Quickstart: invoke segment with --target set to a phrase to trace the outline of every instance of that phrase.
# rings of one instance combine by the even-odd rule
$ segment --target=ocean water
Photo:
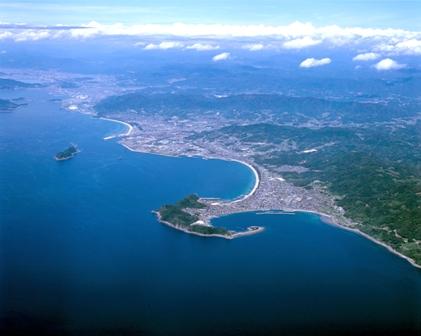
[[[131,152],[113,141],[103,141],[105,136],[123,131],[122,125],[63,110],[42,90],[2,92],[2,97],[26,97],[29,105],[9,114],[0,115],[0,333],[62,335],[247,335],[261,334],[311,335],[371,333],[376,334],[415,334],[421,331],[421,272],[384,248],[355,234],[324,223],[315,215],[305,213],[266,215],[246,213],[216,219],[214,224],[229,227],[263,225],[266,229],[263,233],[234,240],[212,239],[188,235],[158,223],[151,211],[166,203],[173,202],[192,192],[207,197],[235,198],[251,189],[254,183],[252,171],[239,163],[193,158],[172,158]],[[64,163],[53,160],[54,153],[67,147],[70,142],[78,144],[82,153]]]

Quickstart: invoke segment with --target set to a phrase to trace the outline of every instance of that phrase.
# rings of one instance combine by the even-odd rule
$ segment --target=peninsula
[[[173,205],[163,205],[156,213],[160,222],[187,233],[209,237],[218,237],[227,239],[231,239],[250,234],[261,232],[264,227],[254,226],[250,226],[244,231],[239,231],[229,230],[225,228],[213,226],[210,222],[211,215],[208,212],[210,208],[209,203],[204,199],[199,199],[198,195],[192,194]]]

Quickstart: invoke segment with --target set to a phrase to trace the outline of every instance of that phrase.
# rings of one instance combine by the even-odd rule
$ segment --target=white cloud
[[[313,58],[308,58],[301,62],[299,66],[302,68],[308,68],[317,67],[330,64],[332,59],[328,58],[317,59]]]
[[[386,58],[377,63],[374,67],[379,71],[396,70],[404,68],[407,65],[401,64],[400,64],[392,59],[388,58]]]
[[[370,53],[364,53],[356,55],[353,59],[353,61],[369,61],[378,59],[380,56],[380,54],[372,52],[368,52]]]
[[[51,37],[51,35],[49,31],[27,31],[19,34],[14,37],[14,40],[17,42],[32,41],[36,41],[46,39]]]
[[[139,47],[143,47],[147,44],[144,42],[137,42],[133,44],[135,45],[133,46]]]
[[[259,51],[264,49],[266,47],[262,44],[260,43],[257,43],[253,44],[247,44],[242,46],[242,48],[250,51]]]
[[[283,43],[283,47],[287,49],[300,49],[313,46],[320,44],[323,40],[316,40],[308,36],[304,36],[306,37],[290,40]]]
[[[226,60],[230,58],[230,53],[228,52],[224,52],[222,53],[221,53],[217,55],[216,55],[211,59],[215,62],[222,61]]]
[[[91,22],[84,26],[90,29],[77,29],[71,30],[73,34],[82,37],[86,37],[98,35],[116,35],[139,36],[145,35],[154,36],[206,37],[218,37],[222,38],[243,37],[274,36],[283,36],[286,38],[297,38],[309,35],[315,33],[316,29],[312,24],[308,23],[295,22],[289,25],[285,26],[255,25],[235,25],[213,24],[186,24],[182,23],[164,24],[152,24],[130,25],[117,24],[103,25],[96,22]]]
[[[85,35],[99,34],[104,35],[127,35],[131,36],[144,35],[162,35],[173,36],[196,37],[200,36],[209,37],[255,37],[262,36],[283,38],[289,40],[306,38],[311,38],[315,40],[321,40],[334,38],[351,39],[362,39],[376,37],[385,37],[387,38],[409,36],[415,37],[420,35],[420,32],[414,32],[398,29],[387,29],[355,28],[349,27],[345,28],[334,25],[329,26],[317,27],[310,23],[296,22],[284,26],[266,25],[234,25],[212,24],[186,24],[182,23],[166,24],[154,24],[132,25],[129,26],[120,24],[104,25],[95,22],[91,22],[85,26],[91,28],[83,30]],[[79,31],[83,29],[73,29]]]
[[[406,39],[399,41],[389,41],[385,43],[377,45],[376,48],[381,51],[396,55],[421,55],[421,39]]]
[[[3,31],[0,31],[0,40],[10,39],[13,38],[13,34],[11,32],[5,31],[1,32]]]
[[[149,43],[151,44],[147,44],[144,48],[146,50],[152,50],[159,49],[159,45],[157,44]]]
[[[183,49],[181,48],[192,50],[201,51],[205,51],[216,50],[220,48],[219,45],[211,44],[196,43],[189,45],[185,45],[184,43],[177,41],[162,41],[164,42],[156,43],[151,43],[147,44],[144,42],[137,42],[133,45],[135,46],[139,46],[146,50],[158,50],[179,49]]]
[[[396,51],[401,54],[414,54],[421,55],[421,38],[420,40],[414,39],[409,39],[411,40],[407,40],[397,43],[395,46]]]
[[[186,49],[190,49],[198,51],[205,51],[216,50],[220,48],[218,45],[211,44],[197,43],[192,44],[194,45],[190,45],[186,47]]]
[[[177,48],[183,48],[184,46],[184,44],[180,42],[176,41],[163,41],[162,43],[156,44],[151,43],[145,46],[144,49],[147,50],[153,50],[158,49],[165,50]]]
[[[247,38],[248,45],[243,48],[253,51],[264,49],[276,43],[284,48],[297,49],[313,46],[323,43],[330,47],[335,47],[349,45],[354,47],[361,45],[381,54],[391,55],[398,54],[421,55],[421,31],[412,31],[400,29],[381,29],[350,27],[342,27],[335,25],[317,27],[310,23],[294,22],[288,25],[235,25],[213,24],[186,24],[182,23],[164,24],[149,24],[127,25],[119,23],[106,25],[95,22],[91,22],[80,27],[63,27],[59,26],[43,27],[33,27],[22,25],[18,26],[12,24],[0,26],[0,40],[33,41],[44,39],[56,39],[63,38],[86,39],[101,36],[122,36],[136,38],[146,37],[151,38],[160,38],[180,40],[183,45],[171,44],[163,45],[153,41],[147,49],[160,49],[185,48],[189,45],[194,46],[193,50],[204,50],[214,43],[202,41],[206,39],[218,40]],[[264,46],[260,43],[263,39],[267,42]],[[201,43],[191,40],[200,39]]]

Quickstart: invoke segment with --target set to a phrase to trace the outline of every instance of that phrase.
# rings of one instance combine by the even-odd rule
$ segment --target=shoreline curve
[[[417,264],[413,259],[403,254],[387,244],[388,243],[383,242],[356,228],[349,227],[341,224],[333,220],[331,215],[320,212],[301,209],[274,209],[270,211],[288,211],[296,213],[299,212],[311,213],[319,216],[323,223],[334,226],[341,229],[346,230],[359,235],[384,248],[394,254],[407,261],[411,265],[417,269],[421,269],[421,265]],[[242,201],[248,198],[254,194],[260,185],[260,177],[257,169],[247,162],[236,159],[207,156],[199,158],[204,159],[212,159],[230,162],[229,161],[237,162],[246,166],[252,171],[255,178],[255,183],[251,191],[232,200],[228,203],[234,203]],[[133,132],[134,128],[129,123],[114,119],[101,117],[99,119],[115,122],[125,125],[128,129],[127,132],[105,137],[104,140],[108,140],[119,137],[128,136]],[[190,156],[174,155],[169,155],[157,153],[142,151],[134,149],[123,143],[119,143],[124,147],[130,151],[140,153],[158,155],[170,157],[188,157]],[[169,223],[164,223],[176,229],[181,230]],[[257,230],[257,232],[251,232],[248,234],[253,234],[261,232],[261,230]],[[261,211],[260,214],[265,214],[267,211]],[[259,213],[255,211],[249,211],[253,213]],[[191,232],[186,231],[184,232],[192,234]],[[236,238],[235,236],[230,239]]]
[[[107,136],[102,139],[106,140],[109,140],[125,136],[130,136],[134,129],[134,127],[130,124],[126,122],[119,120],[104,117],[100,117],[99,119],[117,123],[124,125],[129,129],[124,133],[121,133],[108,136]]]

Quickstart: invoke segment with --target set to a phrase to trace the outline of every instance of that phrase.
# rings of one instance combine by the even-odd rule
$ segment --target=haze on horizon
[[[177,22],[196,24],[242,24],[285,25],[295,21],[310,22],[317,26],[324,25],[357,26],[367,28],[399,28],[409,30],[421,30],[421,23],[417,16],[413,14],[420,10],[420,3],[415,0],[394,1],[390,0],[323,0],[319,1],[303,0],[296,1],[288,0],[263,0],[256,2],[234,0],[230,1],[216,0],[206,1],[183,0],[175,2],[168,0],[145,1],[125,0],[120,1],[108,0],[93,0],[88,2],[80,0],[71,0],[63,2],[47,0],[13,0],[0,3],[0,23],[22,23],[42,25],[77,25],[95,21],[105,24],[121,23],[126,24],[139,24],[146,23],[165,24]],[[360,13],[371,13],[368,17]]]

